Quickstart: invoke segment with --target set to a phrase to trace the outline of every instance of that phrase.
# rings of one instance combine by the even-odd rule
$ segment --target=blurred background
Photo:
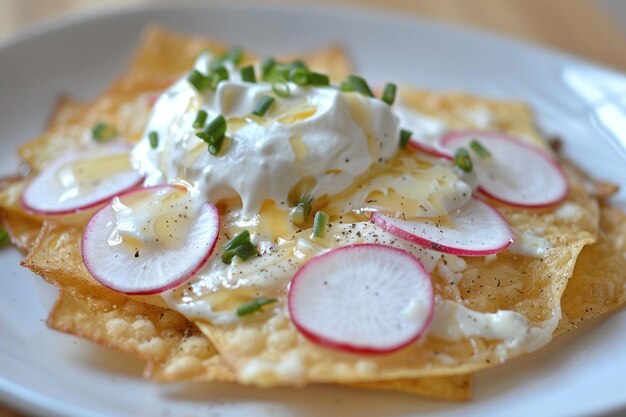
[[[408,14],[479,28],[531,41],[587,58],[626,72],[626,0],[387,0],[383,1],[375,0],[282,0],[278,1],[270,0],[269,3],[290,4],[295,5],[309,3],[348,6]],[[0,0],[0,39],[40,21],[73,13],[110,7],[155,3],[159,0]],[[258,3],[262,0],[250,1]]]
[[[397,13],[477,28],[529,41],[589,59],[626,73],[626,0],[383,0],[342,0],[269,0],[262,3],[296,5],[307,4],[326,4],[330,7],[342,7],[367,8],[375,13],[379,11]],[[0,43],[18,32],[38,23],[68,15],[127,5],[157,4],[159,0],[0,0]],[[22,417],[0,404],[0,417]],[[250,3],[260,3],[262,0],[249,0]]]

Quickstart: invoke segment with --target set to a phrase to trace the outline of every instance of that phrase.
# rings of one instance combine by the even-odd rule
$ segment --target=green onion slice
[[[300,67],[295,67],[290,70],[289,75],[289,80],[293,82],[298,85],[304,86],[310,83],[310,72],[306,68]]]
[[[158,132],[154,131],[151,131],[148,136],[149,136],[149,142],[152,149],[156,149],[157,148],[159,143],[159,139]]]
[[[0,245],[4,245],[8,243],[9,243],[10,240],[8,232],[3,228],[0,228]]]
[[[282,81],[274,81],[272,84],[272,91],[277,95],[281,97],[286,98],[290,96],[291,92],[289,86],[286,82]]]
[[[397,88],[395,84],[391,83],[387,83],[384,87],[383,94],[381,100],[388,104],[388,105],[392,105],[394,103],[396,95]]]
[[[409,142],[412,135],[412,131],[401,129],[400,134],[400,148],[404,149],[407,145]]]
[[[193,128],[197,129],[201,129],[204,128],[208,116],[207,112],[203,110],[199,110],[196,115],[196,117],[193,123]]]
[[[313,230],[313,237],[324,237],[326,226],[328,222],[329,218],[328,214],[322,211],[318,211],[315,215],[314,219]]]
[[[272,96],[263,95],[256,106],[255,110],[252,113],[260,117],[264,116],[269,109],[271,107],[275,100]]]
[[[271,57],[264,59],[261,65],[261,72],[262,77],[260,77],[264,80],[267,80],[272,69],[277,63],[275,59]]]
[[[455,165],[468,174],[472,171],[473,167],[472,161],[470,157],[469,152],[464,148],[460,148],[456,150],[454,157],[454,161]]]
[[[329,75],[314,72],[310,72],[310,84],[314,86],[329,86],[330,84],[330,80],[328,76]]]
[[[240,70],[241,79],[245,82],[256,83],[256,78],[254,69],[253,65],[247,65],[249,66],[242,67]]]
[[[208,145],[209,154],[216,155],[219,153],[225,139],[225,135],[227,128],[227,124],[226,119],[221,115],[219,115],[211,121],[204,130],[196,133],[196,136],[205,141]]]
[[[227,128],[227,124],[226,120],[223,115],[219,115],[213,119],[202,132],[196,133],[196,137],[197,136],[204,140],[208,142],[212,139],[214,140],[222,137],[225,135]]]
[[[220,63],[214,63],[211,67],[211,71],[208,77],[208,88],[214,91],[219,83],[220,82],[229,79],[229,74],[226,68]]]
[[[204,90],[208,87],[208,80],[206,76],[197,70],[193,70],[187,78],[187,80],[198,92],[202,92]]]
[[[350,75],[347,80],[353,90],[362,94],[370,97],[374,97],[374,96],[366,81],[362,77],[355,75]]]
[[[469,146],[479,157],[484,159],[492,157],[491,156],[491,154],[488,149],[483,146],[477,139],[472,139]]]
[[[312,197],[309,192],[308,194],[303,194],[300,198],[297,203],[298,206],[302,206],[304,209],[304,213],[306,217],[311,216],[313,198]]]
[[[243,230],[223,246],[224,252],[222,256],[222,259],[224,263],[230,264],[235,256],[237,256],[244,261],[253,256],[257,256],[258,251],[255,245],[251,242],[250,235],[248,230]]]
[[[353,92],[355,91],[352,85],[347,81],[342,81],[339,86],[339,90],[343,92]]]
[[[308,71],[308,68],[304,61],[300,60],[295,60],[291,62],[290,66],[293,68],[300,68],[304,69]]]
[[[298,205],[291,209],[290,213],[290,218],[293,224],[297,226],[304,225],[307,216],[305,216],[305,210],[304,206],[300,205]]]
[[[94,140],[99,141],[104,141],[109,140],[117,136],[117,131],[114,126],[103,122],[98,122],[92,129],[92,136]]]
[[[283,64],[275,64],[270,71],[266,78],[266,81],[274,82],[275,81],[285,82],[289,79],[289,75],[292,68],[291,66]]]
[[[221,136],[223,137],[211,139],[208,144],[208,150],[210,154],[215,156],[219,154],[226,137],[227,136]]]
[[[260,310],[263,306],[274,303],[278,300],[275,298],[260,298],[251,301],[247,303],[243,304],[236,309],[236,313],[239,317],[251,314]]]

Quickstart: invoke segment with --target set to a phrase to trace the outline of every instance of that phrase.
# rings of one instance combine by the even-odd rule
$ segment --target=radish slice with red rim
[[[349,352],[378,354],[394,352],[416,341],[423,333],[431,321],[434,307],[434,294],[429,274],[419,260],[402,250],[380,244],[358,244],[334,249],[310,260],[295,274],[290,286],[288,304],[291,319],[300,332],[316,343],[329,347]]]
[[[154,294],[173,288],[186,281],[204,265],[214,250],[220,228],[219,215],[215,206],[207,203],[195,210],[189,191],[170,185],[165,185],[130,191],[114,199],[111,203],[99,210],[91,219],[84,230],[81,249],[83,261],[93,277],[106,287],[127,294]]]
[[[464,131],[449,133],[441,139],[442,146],[452,151],[462,147],[470,149],[470,143],[476,139],[492,156],[483,158],[470,151],[480,190],[486,195],[505,204],[522,207],[539,208],[553,205],[561,202],[566,198],[568,191],[568,183],[563,171],[556,161],[545,151],[506,135],[493,132]]]
[[[443,223],[438,219],[423,218],[408,220],[397,218],[381,213],[374,213],[371,218],[374,223],[390,233],[398,237],[427,248],[445,253],[462,256],[484,256],[498,253],[506,249],[513,241],[514,235],[504,218],[493,208],[484,202],[476,198],[472,198],[467,204],[449,214],[450,224]]]
[[[24,209],[33,214],[43,216],[65,215],[80,212],[95,207],[108,201],[117,194],[139,186],[143,180],[142,175],[134,169],[131,163],[130,147],[122,145],[109,145],[109,146],[73,152],[64,155],[51,162],[29,183],[22,193],[21,200]]]

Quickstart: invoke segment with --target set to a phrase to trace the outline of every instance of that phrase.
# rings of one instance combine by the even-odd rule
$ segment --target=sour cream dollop
[[[229,67],[230,80],[220,82],[216,90],[198,93],[184,77],[171,86],[157,101],[144,136],[133,152],[133,159],[147,179],[145,185],[156,185],[181,180],[193,185],[209,202],[241,197],[243,217],[251,217],[258,213],[264,200],[269,199],[287,208],[289,193],[303,180],[310,184],[312,197],[336,194],[348,188],[356,177],[366,172],[373,164],[389,158],[397,152],[400,128],[398,120],[388,105],[380,100],[355,93],[346,93],[330,87],[302,87],[289,82],[290,97],[282,98],[273,93],[271,84],[264,82],[254,83],[242,82],[237,71]],[[220,114],[226,118],[228,124],[226,148],[215,157],[208,152],[206,143],[197,137],[192,123],[200,109],[207,111],[209,122]],[[275,102],[264,118],[251,115],[263,95],[275,96]],[[210,54],[202,54],[197,61],[194,68],[203,73],[207,73],[213,59]],[[159,138],[158,148],[151,150],[148,134],[155,131]]]

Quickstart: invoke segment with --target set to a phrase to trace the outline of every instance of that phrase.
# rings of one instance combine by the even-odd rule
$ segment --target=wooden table
[[[528,40],[587,58],[626,72],[626,38],[610,15],[596,2],[589,0],[384,0],[385,10],[428,17],[438,20],[476,27]],[[53,16],[59,16],[75,11],[116,3],[146,4],[154,2],[149,0],[3,0],[0,3],[0,38],[8,35],[29,25]],[[376,9],[381,7],[381,0],[344,0],[345,4]],[[22,416],[0,405],[0,417],[20,417]],[[303,3],[311,0],[291,0],[290,3]],[[320,0],[324,3],[335,4],[337,0]]]

